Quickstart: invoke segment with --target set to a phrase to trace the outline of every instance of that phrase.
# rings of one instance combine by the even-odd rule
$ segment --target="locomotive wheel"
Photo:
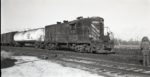
[[[49,47],[53,50],[56,49],[56,45],[55,44],[51,44],[51,47]]]
[[[49,44],[46,44],[45,46],[46,47],[44,48],[49,50]]]
[[[85,49],[85,45],[78,45],[77,50],[78,52],[82,53],[86,52]]]
[[[91,51],[91,47],[87,45],[86,44],[85,51],[85,52],[90,53]]]
[[[36,42],[34,45],[35,48],[40,48],[40,42]]]
[[[85,49],[83,45],[81,46],[79,46],[79,52],[81,53],[85,52]]]
[[[15,42],[14,46],[17,47],[21,47],[21,44],[17,42]]]
[[[76,51],[74,52],[78,52],[79,48],[78,45],[76,45],[74,50]]]
[[[76,45],[74,44],[70,46],[71,51],[72,50],[75,50]]]
[[[75,51],[78,52],[82,52],[82,47],[79,45],[78,44],[75,48]]]
[[[44,49],[44,44],[40,44],[39,48]]]
[[[39,48],[39,46],[37,45],[33,46],[36,48]]]
[[[47,44],[45,48],[49,50],[51,50],[56,49],[55,44]]]
[[[91,47],[91,53],[96,53],[96,48],[95,47]]]

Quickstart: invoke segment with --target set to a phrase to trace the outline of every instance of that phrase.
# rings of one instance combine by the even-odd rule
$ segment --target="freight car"
[[[99,53],[110,53],[114,46],[113,38],[110,36],[113,36],[111,32],[106,32],[106,34],[104,34],[104,26],[104,19],[100,17],[92,17],[88,18],[78,17],[77,19],[72,21],[68,21],[64,20],[63,22],[57,22],[56,24],[50,25],[45,26],[45,28],[33,29],[25,31],[17,32],[14,34],[14,38],[11,40],[16,41],[12,43],[16,46],[21,46],[32,45],[36,47],[37,48],[54,49],[58,49],[65,48],[73,50],[78,52],[82,52]],[[107,52],[105,51],[103,50],[107,50]]]
[[[17,33],[15,30],[14,32],[10,32],[2,34],[1,35],[1,45],[10,46],[14,45],[15,41],[14,42],[14,37],[15,33]]]
[[[36,29],[32,29],[30,30],[17,32],[14,36],[15,45],[18,46],[29,46],[33,45],[37,42],[44,42],[45,33],[45,29],[43,28],[40,28]]]

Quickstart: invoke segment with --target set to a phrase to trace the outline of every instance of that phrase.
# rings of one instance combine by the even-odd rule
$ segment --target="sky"
[[[47,25],[54,24],[58,21],[68,20],[70,21],[75,19],[80,16],[87,17],[98,16],[104,18],[104,22],[105,26],[110,28],[110,30],[114,33],[114,37],[116,38],[120,38],[124,40],[129,40],[131,39],[136,40],[140,40],[144,36],[148,36],[150,40],[150,22],[149,24],[150,16],[150,0],[1,0],[1,33],[4,33],[14,31],[20,31],[30,29],[41,28]]]

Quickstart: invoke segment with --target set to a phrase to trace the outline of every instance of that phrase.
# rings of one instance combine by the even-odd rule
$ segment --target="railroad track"
[[[116,62],[104,60],[100,60],[89,58],[82,57],[72,56],[66,56],[68,57],[60,58],[59,57],[60,61],[66,62],[63,64],[66,64],[65,66],[69,66],[81,69],[90,71],[94,73],[101,74],[102,74],[102,73],[111,77],[120,77],[118,76],[123,77],[150,77],[150,67],[144,67],[139,65],[129,64]],[[70,63],[68,64],[66,63]],[[81,66],[78,66],[79,65]]]
[[[39,49],[32,49],[28,48],[22,49],[23,48],[18,48],[16,52],[16,49],[13,50],[20,55],[24,55],[37,56],[37,57],[43,55],[45,55],[49,57],[49,59],[54,59],[54,62],[56,57],[58,61],[58,62],[61,61],[60,63],[63,63],[64,65],[73,67],[81,69],[90,71],[94,73],[102,74],[103,73],[110,76],[111,77],[120,77],[118,76],[122,77],[125,76],[125,77],[129,76],[127,77],[150,77],[150,67],[144,67],[140,65],[136,64],[138,65],[133,64],[123,63],[111,61],[106,59],[106,61],[105,58],[109,57],[109,55],[90,54],[86,53],[81,53],[60,51],[51,51]],[[110,57],[112,57],[111,54]],[[101,59],[103,59],[104,57],[104,60]],[[23,52],[20,52],[21,51]]]

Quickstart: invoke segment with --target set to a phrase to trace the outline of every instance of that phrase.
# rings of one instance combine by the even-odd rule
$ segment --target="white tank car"
[[[45,28],[40,28],[36,29],[33,29],[25,31],[23,31],[19,32],[14,35],[14,41],[44,41],[45,35]]]

